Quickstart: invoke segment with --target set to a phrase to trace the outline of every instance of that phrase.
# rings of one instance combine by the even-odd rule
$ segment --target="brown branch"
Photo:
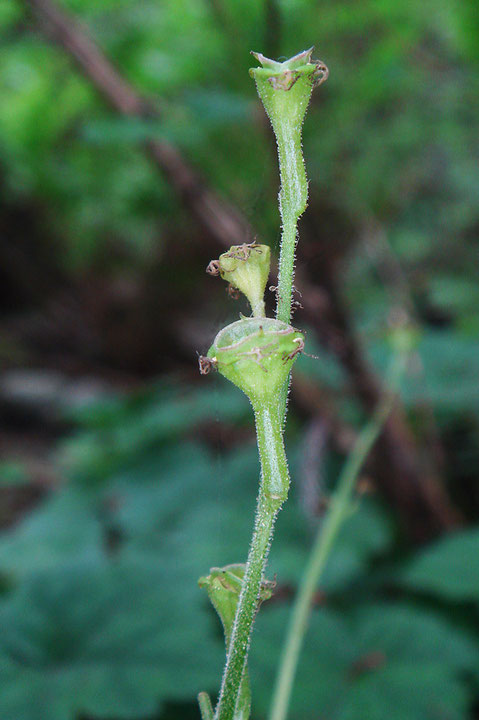
[[[151,102],[140,95],[124,80],[114,66],[105,56],[76,20],[49,0],[23,0],[26,6],[32,9],[45,33],[67,52],[75,61],[83,73],[113,109],[125,116],[149,118],[159,117],[159,111]],[[241,244],[252,237],[252,232],[248,222],[236,209],[220,198],[211,190],[200,176],[183,158],[176,148],[164,140],[156,140],[147,143],[146,148],[149,155],[168,180],[194,218],[207,233],[218,242],[225,244]]]
[[[397,411],[389,420],[376,447],[377,471],[381,486],[398,511],[411,535],[417,539],[423,539],[453,525],[456,519],[436,478],[420,473],[413,440],[402,415]],[[305,312],[323,342],[332,349],[350,377],[355,393],[368,413],[375,407],[381,394],[380,383],[368,365],[353,332],[337,286],[336,268],[333,260],[323,253],[319,286],[301,282]],[[147,118],[160,116],[158,108],[142,97],[128,84],[75,20],[49,0],[22,0],[34,12],[45,32],[74,59],[81,70],[108,103],[122,115]],[[156,140],[145,144],[145,150],[168,180],[194,219],[207,235],[224,246],[239,244],[254,236],[248,223],[240,213],[211,190],[175,147],[163,140]],[[309,237],[309,243],[317,242],[318,235],[317,228],[303,225],[304,235]]]

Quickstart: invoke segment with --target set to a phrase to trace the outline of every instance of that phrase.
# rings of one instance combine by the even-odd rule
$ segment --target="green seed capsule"
[[[208,353],[208,359],[218,370],[223,375],[245,392],[254,406],[260,402],[275,396],[280,392],[286,382],[292,366],[297,356],[304,348],[304,335],[291,326],[272,318],[249,318],[240,320],[224,328],[217,336]]]

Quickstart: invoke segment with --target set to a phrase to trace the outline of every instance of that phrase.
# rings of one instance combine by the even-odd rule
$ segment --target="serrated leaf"
[[[424,664],[418,668],[409,661],[403,664],[399,663],[379,669],[375,672],[367,674],[357,682],[354,691],[348,694],[337,716],[338,720],[384,720],[385,715],[390,720],[463,720],[467,715],[468,706],[470,702],[470,694],[465,684],[457,678],[451,676],[447,668],[433,664]]]
[[[48,498],[19,524],[0,536],[0,574],[7,574],[15,580],[36,571],[80,560],[98,560],[102,554],[102,529],[100,523],[95,516],[93,507],[87,498],[73,489],[67,488]]]
[[[252,525],[259,474],[259,464],[256,447],[252,445],[215,460],[197,445],[185,444],[171,450],[169,462],[165,465],[161,455],[151,454],[139,464],[119,474],[109,485],[108,497],[116,508],[114,515],[115,523],[123,532],[125,539],[125,553],[134,555],[144,553],[156,557],[174,554],[183,562],[197,568],[197,575],[203,574],[212,566],[230,564],[246,558]],[[361,502],[344,526],[329,561],[320,587],[328,591],[336,591],[360,576],[371,556],[386,549],[391,539],[389,523],[374,504],[366,500]],[[277,574],[279,583],[296,583],[301,576],[317,527],[304,522],[304,514],[296,501],[293,487],[290,499],[278,517],[277,529],[267,569],[271,576]]]
[[[79,432],[63,444],[59,458],[70,476],[91,487],[99,486],[120,471],[142,460],[144,456],[152,451],[159,454],[162,449],[166,463],[173,444],[190,428],[215,419],[234,421],[251,412],[247,400],[232,389],[189,391],[180,395],[179,388],[169,382],[149,393],[140,393],[136,396],[124,398],[107,398],[76,413],[85,429]]]
[[[87,713],[99,718],[137,719],[149,716],[158,710],[160,699],[188,699],[201,687],[215,687],[220,673],[223,653],[210,637],[209,617],[201,609],[198,587],[181,584],[181,569],[113,562],[77,566],[38,573],[11,595],[0,608],[0,620],[3,629],[0,641],[0,717],[4,720],[41,720],[74,720],[78,715]],[[199,653],[207,641],[208,648],[199,661]]]
[[[377,648],[384,652],[386,658],[392,657],[405,662],[412,659],[416,662],[435,663],[443,663],[457,669],[473,666],[479,658],[479,652],[473,641],[454,628],[433,611],[426,611],[411,605],[399,604],[389,605],[376,603],[359,609],[355,616],[358,647],[360,654],[366,653]]]
[[[479,660],[478,647],[454,627],[438,616],[403,605],[376,605],[358,609],[349,617],[326,608],[319,608],[313,613],[297,674],[290,715],[299,718],[336,717],[342,720],[359,720],[392,717],[396,720],[439,720],[441,708],[451,720],[463,719],[470,693],[462,679],[465,670],[473,671]],[[253,699],[261,715],[267,712],[274,675],[271,659],[283,640],[287,617],[285,608],[267,608],[258,616],[250,662],[253,684]]]
[[[452,330],[445,331],[429,330],[422,335],[417,348],[420,372],[411,372],[403,379],[401,394],[405,404],[415,407],[425,402],[430,403],[442,410],[455,411],[469,409],[477,412],[479,407],[479,384],[477,380],[479,372],[479,346],[476,333],[469,337]],[[384,343],[372,348],[371,353],[375,362],[379,368],[384,368],[390,351],[388,346]]]
[[[391,541],[391,529],[390,524],[385,516],[374,503],[366,499],[362,499],[341,529],[320,582],[321,589],[331,592],[336,591],[351,582],[361,574],[372,556],[386,549]],[[304,523],[304,515],[297,504],[293,493],[277,521],[277,531],[271,553],[270,561],[272,572],[277,573],[281,582],[298,582],[304,569],[315,535],[323,519],[311,524]]]

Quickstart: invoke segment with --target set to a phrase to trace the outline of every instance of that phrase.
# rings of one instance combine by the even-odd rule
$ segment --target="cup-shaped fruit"
[[[297,219],[305,210],[307,199],[307,182],[301,150],[301,128],[314,86],[324,81],[328,75],[328,70],[323,62],[312,60],[313,47],[283,62],[279,62],[266,58],[260,53],[252,53],[263,67],[250,68],[250,74],[256,82],[257,90],[272,124],[278,144],[282,186],[280,194],[280,206],[283,222],[287,221],[286,214],[291,213]]]
[[[208,353],[208,357],[218,370],[223,375],[245,392],[255,408],[258,403],[277,397],[287,381],[290,370],[297,356],[304,349],[304,336],[296,329],[278,320],[271,318],[245,318],[225,327],[217,336]]]

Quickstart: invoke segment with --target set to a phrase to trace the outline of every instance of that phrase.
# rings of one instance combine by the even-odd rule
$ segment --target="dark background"
[[[479,220],[479,18],[474,0],[436,2],[271,0],[188,0],[173,2],[115,0],[11,0],[0,6],[0,347],[0,717],[4,720],[148,720],[197,717],[195,693],[218,690],[224,654],[219,625],[196,581],[212,567],[246,558],[259,467],[247,400],[219,377],[198,375],[196,353],[206,351],[220,327],[248,312],[246,303],[228,298],[223,283],[204,274],[207,263],[233,244],[258,240],[279,249],[278,170],[272,134],[248,72],[252,50],[283,59],[314,44],[331,77],[315,93],[304,125],[304,150],[310,183],[310,204],[299,229],[296,326],[306,330],[310,356],[298,360],[291,397],[287,441],[293,479],[290,501],[280,517],[268,572],[279,584],[255,626],[251,663],[254,719],[265,717],[288,611],[310,547],[345,457],[380,397],[395,318],[411,318],[418,335],[398,403],[360,476],[358,509],[343,529],[318,591],[290,715],[299,720],[451,720],[478,717],[479,677],[479,285],[477,281]]]

